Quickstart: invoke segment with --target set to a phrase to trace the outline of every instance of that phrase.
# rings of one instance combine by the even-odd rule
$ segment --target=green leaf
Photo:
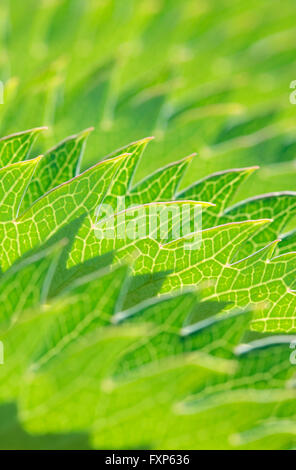
[[[68,262],[68,267],[81,263],[95,256],[101,255],[113,250],[129,246],[133,247],[137,240],[149,237],[164,243],[180,237],[184,231],[191,232],[201,225],[201,211],[203,207],[207,207],[211,205],[210,203],[189,201],[175,201],[171,202],[161,202],[135,206],[110,214],[106,212],[105,207],[101,208],[96,212],[96,216],[92,219],[88,217],[78,233],[72,248]]]
[[[105,158],[108,160],[117,157],[123,154],[130,155],[130,158],[123,161],[121,167],[119,168],[115,178],[114,178],[107,194],[104,201],[105,204],[109,204],[115,208],[116,206],[118,196],[125,196],[128,192],[131,186],[132,180],[136,170],[138,164],[145,149],[147,145],[154,137],[149,137],[142,140],[133,143],[116,151]]]
[[[295,58],[295,0],[280,2],[237,1],[199,2],[192,0],[96,1],[64,0],[58,1],[14,0],[1,2],[0,65],[4,96],[0,117],[2,135],[30,127],[35,129],[0,140],[0,169],[45,153],[27,193],[24,175],[16,171],[14,181],[2,187],[0,233],[1,282],[0,349],[4,347],[4,364],[0,364],[0,448],[38,449],[96,448],[120,449],[295,449],[295,338],[286,334],[295,330],[295,150],[295,108],[288,99],[295,96],[293,65]],[[190,206],[201,200],[215,205],[203,206],[203,227],[184,238],[176,237],[177,218],[171,218],[168,240],[156,233],[154,239],[93,240],[94,224],[102,224],[103,204],[111,205],[118,226],[118,195],[125,199],[125,215],[134,203],[141,205],[189,200]],[[83,146],[79,131],[95,125],[83,163],[84,170],[127,142],[136,142],[112,155],[131,154],[112,169],[97,172],[95,178],[78,177],[74,169]],[[32,156],[29,151],[41,123],[51,127]],[[45,151],[73,132],[78,138],[63,144],[54,154]],[[171,163],[190,153],[199,152],[185,175],[186,162]],[[148,139],[137,139],[154,134],[157,138],[140,157]],[[262,168],[242,185],[258,162]]]
[[[296,260],[295,253],[274,254],[278,243],[278,232],[283,230],[294,212],[294,193],[273,194],[245,201],[229,209],[228,205],[253,168],[216,173],[176,195],[176,190],[192,157],[167,166],[133,186],[132,181],[136,166],[149,139],[143,139],[119,151],[83,173],[49,190],[20,215],[14,212],[22,201],[38,159],[13,164],[2,169],[4,208],[6,198],[11,204],[9,216],[0,222],[3,271],[0,275],[0,298],[3,309],[0,325],[1,339],[5,353],[5,361],[0,368],[2,422],[7,422],[7,403],[17,404],[19,420],[14,427],[20,438],[19,447],[52,445],[56,448],[65,444],[87,446],[87,438],[93,447],[106,448],[241,448],[268,446],[266,435],[271,435],[286,448],[290,446],[295,405],[294,393],[290,388],[293,375],[290,344],[294,345],[295,337],[265,336],[267,332],[295,332],[296,286],[295,282]],[[87,135],[83,133],[60,145],[73,172],[79,146]],[[38,169],[34,176],[37,182],[42,179]],[[118,208],[118,195],[126,205]],[[60,173],[67,179],[66,167]],[[211,201],[200,203],[200,196]],[[12,173],[15,186],[8,180]],[[8,415],[15,421],[11,408]],[[106,204],[113,212],[106,213]]]
[[[127,275],[127,271],[126,267],[120,267],[110,272],[103,272],[99,271],[77,281],[71,286],[70,290],[66,291],[69,298],[65,301],[59,298],[56,305],[51,305],[48,316],[56,318],[49,319],[50,325],[47,331],[47,336],[46,341],[34,355],[31,366],[33,371],[46,368],[49,361],[58,359],[60,353],[64,351],[67,347],[88,333],[94,331],[98,332],[99,328],[104,326],[110,322],[110,319],[116,310],[116,306],[123,288],[123,282]]]
[[[127,198],[128,204],[143,204],[152,202],[169,201],[175,198],[175,194],[185,172],[191,162],[194,155],[192,155],[180,161],[171,164],[164,168],[160,169],[137,184],[132,188]],[[179,198],[184,200],[193,198],[185,196]],[[206,199],[200,198],[200,200],[209,200],[211,199]]]
[[[134,258],[133,268],[135,273],[142,275],[151,271],[158,272],[170,271],[164,277],[160,293],[171,292],[187,286],[203,286],[203,299],[208,300],[217,300],[221,302],[226,302],[227,308],[240,307],[254,304],[258,310],[251,327],[257,330],[277,332],[282,331],[289,332],[296,331],[295,322],[295,314],[296,296],[293,290],[295,283],[294,279],[296,266],[295,252],[271,259],[277,242],[269,244],[263,249],[238,262],[235,259],[238,247],[251,237],[262,226],[270,221],[259,220],[255,221],[238,222],[202,231],[202,243],[193,236],[173,241],[163,246],[155,240],[137,240],[118,251],[117,259]]]
[[[18,216],[21,204],[28,186],[32,177],[41,158],[38,157],[34,159],[24,162],[15,163],[0,169],[0,198],[1,202],[0,211],[0,222],[15,220]]]
[[[255,250],[263,248],[267,243],[272,241],[281,235],[284,231],[286,226],[296,215],[296,192],[283,192],[281,193],[267,194],[246,200],[226,210],[222,218],[221,222],[226,222],[251,219],[255,217],[262,218],[268,218],[273,219],[272,223],[265,230],[259,229],[257,233],[241,247],[237,255],[237,259],[247,256]]]
[[[124,155],[98,164],[68,182],[61,185],[48,193],[40,199],[29,209],[24,213],[13,223],[8,222],[0,224],[0,235],[3,241],[2,246],[2,269],[5,270],[17,259],[23,254],[46,240],[55,232],[60,228],[83,214],[94,212],[96,208],[103,200],[111,182],[114,174],[117,170],[125,156]]]
[[[279,245],[279,249],[280,253],[286,253],[294,251],[295,253],[296,249],[296,230],[294,230],[283,236],[281,241]]]
[[[0,168],[13,163],[22,161],[26,159],[31,148],[39,133],[47,128],[38,128],[14,134],[0,139]]]
[[[5,329],[11,324],[15,323],[28,309],[45,302],[47,298],[49,287],[54,273],[61,248],[61,243],[51,248],[20,261],[9,269],[5,274],[0,277],[0,299],[2,304],[0,328],[1,330]]]
[[[45,153],[37,168],[33,179],[25,195],[22,206],[22,211],[26,210],[35,201],[47,192],[52,189],[69,180],[79,174],[80,164],[84,150],[86,140],[92,129],[87,129],[79,134],[68,138],[49,151]]]
[[[219,224],[223,223],[223,213],[230,203],[238,189],[245,181],[258,167],[250,167],[252,168],[229,170],[216,173],[207,177],[188,188],[180,192],[177,196],[178,199],[203,200],[211,202],[216,205],[208,208],[203,215],[203,228],[209,228]]]

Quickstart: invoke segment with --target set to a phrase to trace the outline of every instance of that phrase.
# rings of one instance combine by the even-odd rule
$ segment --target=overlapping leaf
[[[274,448],[273,441],[288,449],[294,441],[295,392],[292,387],[293,368],[290,358],[294,336],[274,337],[249,342],[253,329],[261,332],[295,332],[295,252],[274,255],[278,236],[294,213],[294,194],[272,194],[228,208],[235,193],[254,168],[217,173],[178,193],[178,187],[192,157],[168,166],[138,183],[133,183],[134,173],[148,140],[144,139],[113,153],[103,162],[67,181],[53,180],[51,189],[44,186],[37,201],[30,200],[29,208],[18,216],[19,207],[30,187],[33,169],[36,182],[43,174],[37,171],[42,158],[3,167],[3,194],[9,198],[9,211],[1,223],[2,237],[2,272],[0,283],[3,309],[0,325],[6,360],[0,371],[3,387],[0,398],[2,404],[17,402],[19,420],[23,430],[18,447],[28,447],[28,436],[57,435],[52,445],[47,439],[40,445],[58,447],[64,437],[82,447],[89,445],[99,448],[257,448]],[[57,178],[67,177],[65,161],[74,163],[68,171],[74,171],[79,150],[61,159],[58,151],[51,154],[50,161]],[[55,147],[64,151],[64,145],[76,145],[86,134]],[[118,212],[118,196],[125,200],[126,208]],[[107,217],[103,210],[104,203],[114,211]],[[288,234],[282,246],[290,246],[292,235]],[[106,236],[105,227],[116,230],[111,237]],[[8,183],[11,171],[16,181],[14,187]],[[179,232],[188,222],[187,233]],[[156,223],[150,226],[156,210]]]

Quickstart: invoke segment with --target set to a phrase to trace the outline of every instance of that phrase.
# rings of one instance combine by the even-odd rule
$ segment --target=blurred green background
[[[194,152],[198,153],[185,179],[187,184],[213,172],[228,168],[261,165],[259,169],[237,198],[270,191],[296,189],[296,105],[290,104],[290,83],[296,79],[295,0],[172,0],[2,0],[0,10],[0,78],[5,84],[4,104],[0,106],[0,136],[38,126],[50,126],[33,150],[37,154],[68,136],[91,126],[96,127],[90,137],[83,163],[86,168],[115,149],[152,134],[157,138],[149,145],[137,174],[137,179],[159,167]]]

